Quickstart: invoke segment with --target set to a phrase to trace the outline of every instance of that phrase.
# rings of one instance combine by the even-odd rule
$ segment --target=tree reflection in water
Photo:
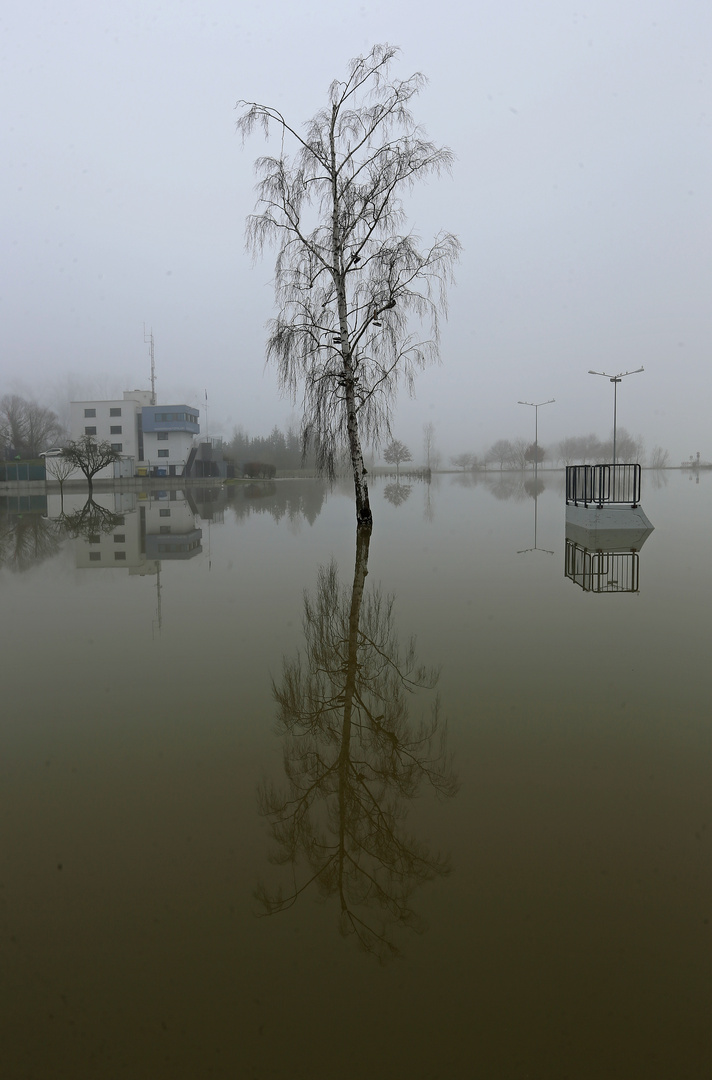
[[[399,482],[386,485],[384,489],[384,497],[395,506],[398,506],[405,502],[410,495],[412,489],[410,485],[402,485]]]
[[[272,685],[278,708],[278,732],[283,736],[286,785],[260,785],[259,810],[269,820],[274,844],[271,862],[292,867],[290,887],[273,892],[263,884],[255,891],[263,915],[275,914],[292,906],[313,883],[324,897],[338,896],[341,933],[355,936],[360,947],[385,961],[400,953],[394,939],[401,927],[420,932],[426,928],[411,906],[411,896],[419,885],[450,873],[449,857],[433,852],[405,829],[409,803],[428,785],[442,797],[452,797],[458,788],[446,747],[446,726],[440,716],[437,695],[412,718],[421,691],[434,691],[439,673],[418,663],[413,638],[403,650],[396,637],[392,597],[384,596],[380,588],[365,590],[370,534],[358,529],[353,588],[341,585],[335,564],[320,567],[315,595],[304,594],[305,649],[292,660],[285,658],[281,681]]]
[[[64,537],[63,528],[58,520],[48,518],[37,513],[24,513],[0,517],[0,567],[4,566],[12,571],[22,573],[48,559],[55,557],[60,551]]]
[[[13,571],[24,572],[57,555],[66,539],[111,532],[123,519],[122,515],[117,515],[88,497],[83,507],[70,513],[61,513],[59,517],[50,518],[43,514],[32,512],[0,514],[0,567],[5,566]]]
[[[115,513],[95,502],[90,495],[83,507],[69,514],[63,513],[60,519],[67,536],[71,537],[88,536],[94,534],[111,533],[115,527],[123,522],[123,516]]]

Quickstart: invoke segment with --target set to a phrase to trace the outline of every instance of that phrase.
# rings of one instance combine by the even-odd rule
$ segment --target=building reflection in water
[[[452,797],[458,788],[446,746],[446,731],[435,690],[438,672],[417,662],[414,639],[402,648],[396,634],[393,597],[385,596],[379,587],[365,589],[370,536],[366,530],[358,530],[353,584],[349,587],[340,582],[335,564],[320,567],[316,592],[304,596],[304,650],[292,659],[284,658],[281,680],[272,687],[278,710],[278,731],[283,741],[284,783],[259,785],[259,812],[268,820],[273,844],[270,861],[289,869],[286,886],[261,884],[255,892],[261,915],[273,915],[289,908],[312,886],[324,897],[338,902],[340,931],[355,938],[361,948],[384,961],[398,954],[401,931],[425,929],[410,901],[418,886],[450,873],[449,857],[432,851],[406,829],[409,803],[429,787],[440,796]]]
[[[587,530],[567,522],[566,526],[565,575],[585,592],[600,593],[638,593],[640,588],[640,550],[653,529]]]
[[[79,569],[94,569],[124,567],[132,574],[144,575],[158,573],[160,561],[192,559],[202,551],[202,531],[197,524],[197,514],[181,490],[145,492],[117,492],[104,496],[100,503],[90,500],[80,509],[64,517],[72,524],[68,531],[75,541],[75,563]]]

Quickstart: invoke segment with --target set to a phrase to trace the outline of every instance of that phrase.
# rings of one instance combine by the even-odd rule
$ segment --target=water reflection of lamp
[[[518,554],[539,550],[549,554],[554,554],[554,550],[539,548],[537,544],[537,508],[538,496],[545,488],[544,482],[539,482],[535,472],[535,477],[534,481],[526,481],[524,486],[525,490],[534,500],[534,542],[533,547],[519,550]]]

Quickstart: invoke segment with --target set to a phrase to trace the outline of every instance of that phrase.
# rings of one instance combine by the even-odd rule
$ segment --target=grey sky
[[[442,227],[456,232],[465,246],[442,340],[443,366],[419,376],[416,401],[401,400],[393,432],[420,454],[422,423],[432,419],[443,451],[482,450],[498,437],[533,436],[534,415],[516,400],[557,400],[539,414],[541,443],[592,430],[606,436],[612,426],[613,388],[587,369],[615,372],[646,366],[619,387],[619,425],[669,449],[674,463],[697,451],[712,460],[709,414],[712,259],[710,179],[712,9],[707,0],[536,0],[468,2],[258,3],[73,0],[9,0],[0,19],[2,278],[0,284],[2,351],[0,393],[15,389],[56,405],[58,395],[108,394],[148,384],[149,364],[142,323],[154,328],[159,400],[203,405],[208,389],[210,433],[230,434],[235,424],[262,435],[294,411],[264,367],[264,323],[273,313],[270,257],[254,267],[244,248],[244,219],[254,206],[252,162],[265,149],[261,136],[242,147],[234,128],[239,97],[277,105],[297,124],[324,104],[329,83],[376,41],[401,46],[399,76],[421,69],[431,82],[414,109],[434,141],[451,146],[457,157],[454,176],[418,190],[409,207],[413,227],[426,237]]]

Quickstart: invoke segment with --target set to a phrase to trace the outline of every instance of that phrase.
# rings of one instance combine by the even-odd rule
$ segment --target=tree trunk
[[[332,108],[330,139],[332,201],[332,255],[333,259],[332,276],[336,291],[344,382],[344,390],[347,418],[347,434],[354,478],[357,521],[357,527],[370,529],[372,525],[372,515],[370,507],[358,422],[355,392],[355,382],[350,342],[348,333],[346,277],[343,261],[342,240],[340,227],[335,138],[335,126],[337,118],[337,109],[335,104]]]
[[[370,529],[372,525],[372,514],[370,506],[367,482],[365,478],[366,474],[359,434],[352,372],[350,372],[350,380],[347,376],[345,391],[347,414],[347,430],[354,478],[357,521],[358,528]]]

